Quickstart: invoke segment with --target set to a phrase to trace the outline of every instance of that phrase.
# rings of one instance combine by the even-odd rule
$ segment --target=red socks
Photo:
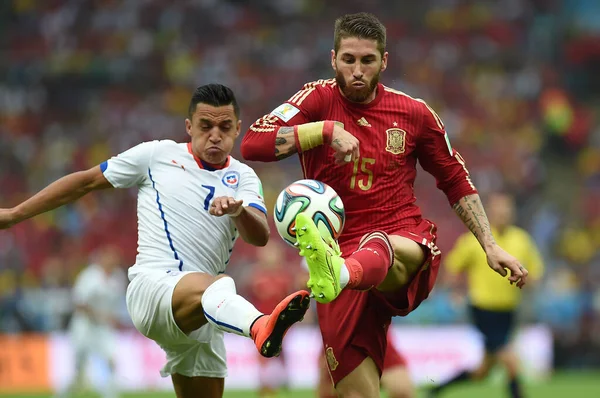
[[[360,243],[358,250],[344,260],[350,275],[349,281],[346,287],[351,289],[366,290],[379,285],[385,278],[389,269],[393,263],[393,249],[386,233],[380,231],[376,231],[364,236]]]

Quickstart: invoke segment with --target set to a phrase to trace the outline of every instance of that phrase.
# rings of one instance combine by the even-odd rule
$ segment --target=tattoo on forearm
[[[282,135],[293,135],[294,131],[293,127],[285,126],[278,129],[277,136],[275,140],[275,155],[278,160],[284,159],[294,154],[296,151],[295,143],[291,140]]]
[[[485,243],[495,243],[491,230],[490,224],[480,199],[478,195],[470,195],[461,199],[455,204],[453,205],[453,209],[460,218],[482,245]]]
[[[294,127],[286,126],[282,127],[280,127],[277,133],[279,135],[289,134],[294,132]]]

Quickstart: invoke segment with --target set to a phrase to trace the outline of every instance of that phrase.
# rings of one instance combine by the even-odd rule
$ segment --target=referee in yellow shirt
[[[517,308],[521,300],[521,291],[496,274],[487,264],[485,255],[476,239],[470,232],[459,238],[445,260],[446,269],[455,276],[463,272],[467,274],[468,294],[470,303],[469,308],[474,325],[484,337],[485,351],[484,359],[478,368],[472,371],[464,371],[449,381],[429,391],[432,398],[449,386],[466,380],[480,380],[486,377],[495,363],[499,362],[506,368],[509,378],[509,386],[510,396],[514,398],[523,397],[518,375],[518,357],[509,346],[509,339],[515,323]],[[540,279],[544,268],[540,254],[531,236],[524,230],[513,225],[515,206],[512,196],[501,193],[494,193],[488,197],[487,209],[494,236],[498,244],[520,261],[529,270],[529,279],[533,281]]]

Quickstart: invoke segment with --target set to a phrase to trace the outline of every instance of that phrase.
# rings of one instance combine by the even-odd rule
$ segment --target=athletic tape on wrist
[[[323,122],[315,122],[294,126],[294,133],[297,151],[300,153],[314,148],[324,144],[328,145],[331,144],[334,126],[334,122],[330,121],[325,121]]]

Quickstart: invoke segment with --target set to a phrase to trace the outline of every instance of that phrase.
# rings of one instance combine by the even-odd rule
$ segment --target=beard
[[[347,84],[346,80],[341,72],[336,72],[335,79],[343,94],[350,101],[358,103],[362,103],[366,101],[376,88],[379,81],[380,75],[380,71],[368,82],[361,80],[366,85],[359,89]]]

